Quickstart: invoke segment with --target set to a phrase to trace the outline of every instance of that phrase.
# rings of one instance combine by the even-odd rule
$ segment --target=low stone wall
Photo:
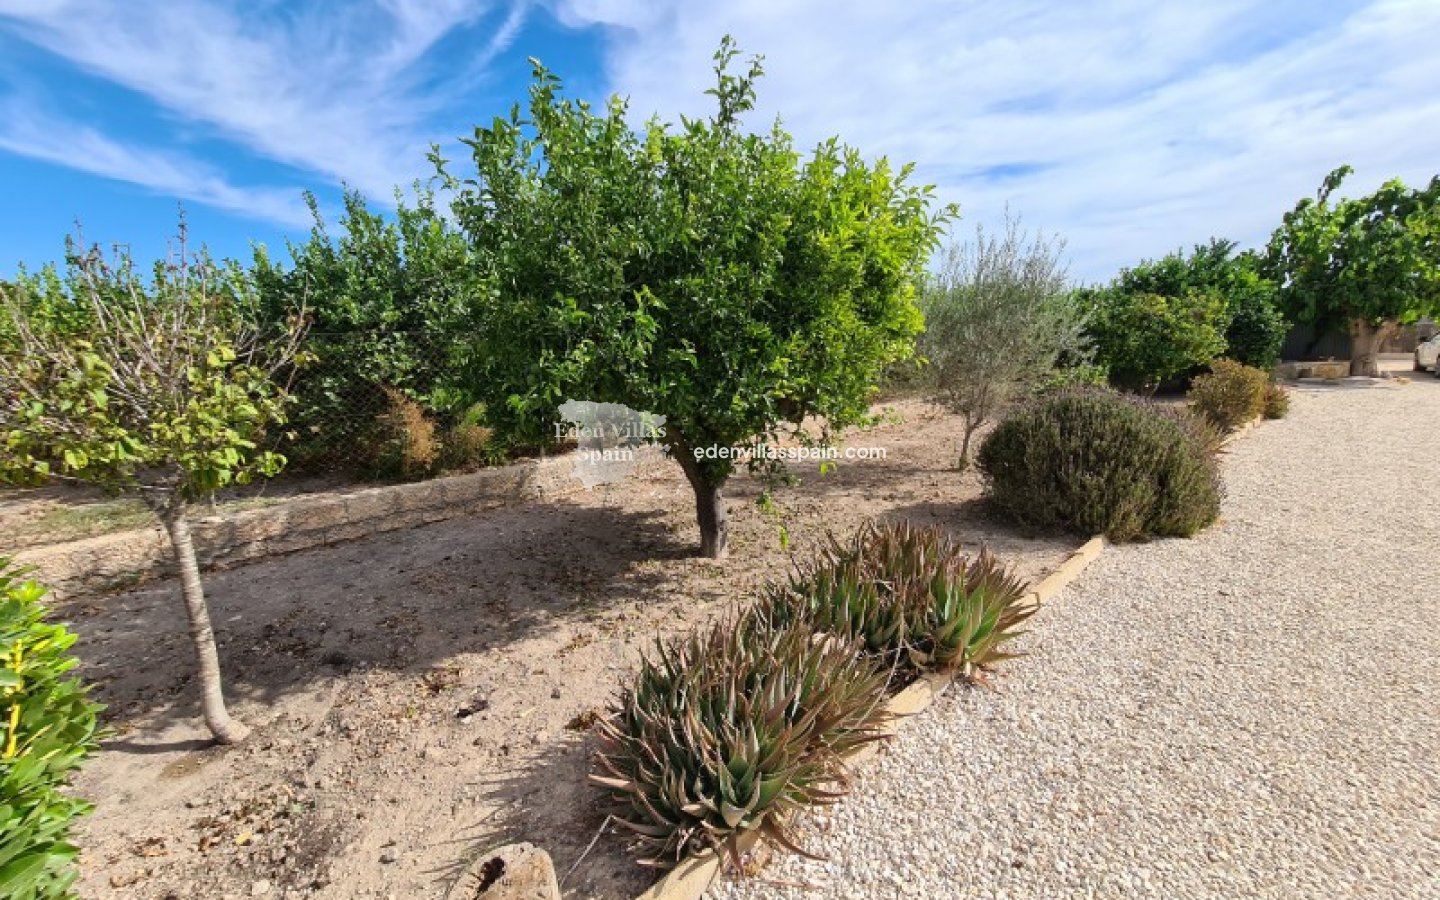
[[[1348,377],[1350,368],[1350,360],[1338,361],[1292,362],[1281,363],[1276,370],[1277,377],[1286,380],[1297,380],[1301,378],[1312,378],[1335,379]]]
[[[226,568],[265,557],[339,543],[380,533],[481,513],[507,504],[557,498],[585,489],[575,471],[574,457],[570,454],[522,462],[468,474],[415,483],[369,488],[341,495],[302,496],[283,503],[227,515],[193,519],[191,526],[200,566],[207,569]],[[159,525],[60,544],[31,548],[16,554],[18,562],[36,567],[33,577],[50,586],[58,597],[111,590],[171,573],[174,568],[169,542]],[[637,472],[663,464],[664,454],[649,446],[638,453]]]

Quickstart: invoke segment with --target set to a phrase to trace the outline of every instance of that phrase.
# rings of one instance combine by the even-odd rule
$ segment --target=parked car
[[[1429,370],[1434,370],[1440,377],[1440,365],[1437,365],[1437,360],[1440,360],[1440,332],[1418,345],[1414,357],[1414,370],[1418,372]]]

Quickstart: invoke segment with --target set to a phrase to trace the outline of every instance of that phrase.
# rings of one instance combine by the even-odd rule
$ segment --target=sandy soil
[[[758,510],[759,482],[739,476],[729,489],[733,558],[721,564],[695,558],[694,503],[677,466],[558,502],[527,505],[267,561],[210,576],[207,583],[234,710],[256,733],[239,748],[210,747],[200,722],[176,584],[172,581],[59,605],[81,635],[82,674],[95,682],[114,733],[77,782],[98,809],[80,827],[84,897],[439,897],[473,855],[511,840],[533,840],[551,852],[569,897],[634,897],[655,875],[632,864],[620,838],[606,833],[585,856],[605,812],[584,780],[592,750],[588,726],[656,635],[690,626],[748,598],[762,581],[784,574],[794,555],[808,555],[830,527],[844,534],[871,517],[943,523],[970,544],[987,543],[1028,577],[1039,576],[1057,564],[1074,541],[1018,535],[986,514],[976,476],[952,470],[957,421],[916,401],[901,401],[890,424],[851,435],[850,445],[886,447],[888,460],[844,463],[823,477],[814,463],[796,465],[804,483],[776,496],[791,545],[781,549],[779,519]]]

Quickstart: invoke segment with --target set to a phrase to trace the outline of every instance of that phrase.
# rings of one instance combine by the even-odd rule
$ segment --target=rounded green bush
[[[1020,408],[1000,423],[982,444],[978,461],[991,501],[1024,526],[1046,529],[1057,528],[1089,535],[1102,533],[1116,542],[1162,536],[1191,536],[1218,518],[1221,491],[1217,465],[1204,426],[1187,421],[1184,411],[1170,411],[1110,391],[1084,390],[1056,394]]]

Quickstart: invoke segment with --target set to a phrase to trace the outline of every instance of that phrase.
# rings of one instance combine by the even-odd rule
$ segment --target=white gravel
[[[988,897],[1440,897],[1440,476],[1440,381],[1422,376],[1409,385],[1306,387],[1296,393],[1290,418],[1260,426],[1236,442],[1223,464],[1228,493],[1220,525],[1197,538],[1112,548],[1034,620],[1026,656],[994,680],[996,690],[958,688],[904,728],[898,743],[864,768],[854,794],[829,811],[805,817],[802,844],[829,857],[825,863],[784,856],[755,879],[718,883],[710,895],[727,898]]]

